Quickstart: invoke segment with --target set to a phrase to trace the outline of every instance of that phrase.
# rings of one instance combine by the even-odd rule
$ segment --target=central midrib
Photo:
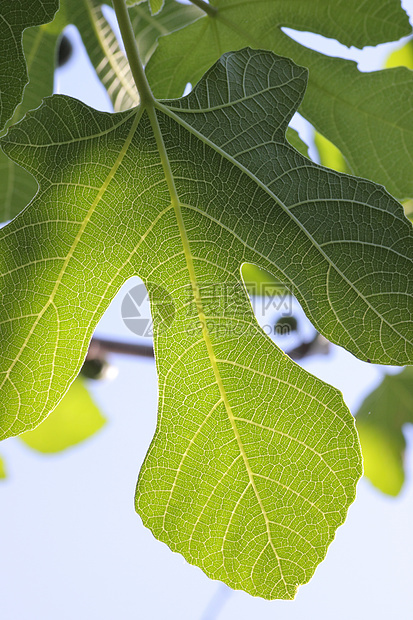
[[[282,580],[287,590],[287,585],[283,573],[279,555],[273,544],[270,528],[270,522],[255,482],[254,477],[232,410],[221,375],[211,339],[203,306],[186,228],[181,209],[182,204],[178,195],[168,156],[154,106],[149,104],[146,108],[155,137],[169,191],[177,222],[191,284],[194,299],[202,331],[202,336],[205,343],[214,376],[232,428],[248,475],[249,483],[253,489],[264,519],[269,543],[277,560]]]

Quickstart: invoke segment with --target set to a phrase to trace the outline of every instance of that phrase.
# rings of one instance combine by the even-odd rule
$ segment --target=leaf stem
[[[141,61],[134,33],[126,5],[125,0],[113,0],[113,4],[120,30],[126,53],[134,80],[139,93],[141,104],[144,106],[153,106],[155,99],[152,92],[146,77],[142,62]]]
[[[217,8],[212,6],[206,2],[202,0],[190,0],[192,4],[193,4],[202,10],[208,15],[211,17],[215,17],[218,13],[218,9]]]

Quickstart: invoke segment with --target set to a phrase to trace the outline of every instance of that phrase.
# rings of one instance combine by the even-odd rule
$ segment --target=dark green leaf
[[[16,107],[21,101],[24,88],[28,80],[25,60],[22,45],[22,33],[26,28],[50,22],[58,8],[58,0],[31,0],[30,4],[23,0],[2,0],[0,7],[0,130],[11,117]]]
[[[286,137],[289,143],[304,156],[309,157],[308,152],[308,145],[303,142],[300,137],[297,131],[290,127],[287,127]]]
[[[389,192],[400,198],[413,196],[413,74],[403,68],[367,73],[359,72],[355,63],[337,58],[328,57],[306,48],[294,41],[280,30],[281,25],[327,34],[327,28],[331,28],[330,36],[338,36],[339,32],[353,32],[353,44],[361,43],[352,30],[345,27],[347,9],[355,6],[352,2],[332,0],[321,3],[304,1],[279,3],[268,0],[256,2],[233,0],[218,0],[213,4],[219,9],[215,18],[206,15],[187,27],[163,38],[148,65],[148,78],[156,96],[167,98],[180,96],[188,82],[195,84],[207,69],[224,52],[245,47],[266,48],[292,59],[310,70],[308,89],[300,111],[319,132],[336,145],[345,157],[354,173],[385,185]],[[381,2],[356,3],[372,19],[382,10],[397,10],[399,16],[394,23],[400,23],[400,33],[407,34],[411,31],[408,22],[397,1],[389,3]],[[366,31],[367,18],[357,22],[361,34]],[[313,6],[323,7],[323,17],[319,21]],[[388,38],[393,38],[391,22],[387,22]],[[351,9],[347,17],[356,23]]]
[[[24,96],[22,101],[15,111],[8,125],[15,123],[23,117],[26,112],[39,106],[43,98],[53,93],[53,81],[55,64],[56,44],[62,29],[66,24],[64,10],[60,10],[51,24],[30,28],[25,31],[23,37],[23,46],[30,80],[24,91]],[[25,207],[35,194],[37,188],[37,184],[31,175],[21,167],[16,165],[0,151],[0,186],[2,190],[0,194],[0,222],[11,219]]]

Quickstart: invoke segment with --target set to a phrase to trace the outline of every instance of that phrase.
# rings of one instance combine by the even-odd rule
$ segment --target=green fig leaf
[[[308,72],[289,60],[264,51],[246,49],[225,55],[210,69],[189,96],[175,101],[155,102],[118,114],[100,113],[66,96],[54,96],[12,128],[0,142],[7,155],[37,178],[40,190],[30,206],[0,231],[1,288],[5,293],[0,319],[2,343],[0,371],[3,394],[1,421],[3,438],[36,427],[55,407],[79,371],[96,323],[124,281],[138,273],[155,303],[163,290],[168,304],[153,303],[154,343],[159,381],[159,418],[156,433],[139,477],[135,507],[154,534],[214,578],[266,598],[293,598],[298,584],[309,581],[355,496],[355,486],[362,470],[355,424],[339,393],[292,362],[261,330],[254,316],[240,272],[244,263],[258,264],[288,286],[320,333],[366,360],[399,365],[413,361],[412,228],[401,207],[380,185],[319,167],[290,146],[285,136],[288,124],[304,96]]]

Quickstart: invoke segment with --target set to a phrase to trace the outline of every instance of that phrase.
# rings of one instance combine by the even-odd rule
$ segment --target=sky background
[[[405,619],[413,617],[412,577],[413,573],[413,431],[408,428],[407,480],[401,495],[394,499],[380,494],[364,479],[359,483],[356,503],[351,506],[346,524],[339,529],[324,561],[309,584],[302,586],[294,602],[266,601],[233,591],[212,580],[153,538],[134,511],[134,492],[137,475],[156,426],[157,388],[154,361],[114,356],[110,359],[118,369],[118,376],[110,382],[95,382],[90,386],[94,396],[109,422],[93,439],[56,456],[41,456],[13,438],[1,445],[9,477],[0,483],[1,547],[0,582],[1,618],[5,620],[110,620],[114,618],[152,620],[279,620],[324,620]],[[379,383],[385,372],[397,370],[365,364],[335,346],[331,354],[304,360],[303,367],[339,388],[354,413],[364,397]],[[110,110],[110,102],[94,75],[75,28],[67,30],[76,48],[72,60],[56,77],[56,91],[74,96],[101,110]],[[329,41],[319,36],[300,33],[299,37],[308,45],[330,54],[359,60],[362,71],[379,69],[392,46],[386,45],[360,52]],[[97,335],[135,342],[140,341],[122,323],[120,309],[123,297],[140,279],[134,278],[124,285],[98,326]],[[295,124],[305,139],[309,136],[307,124],[296,117]],[[310,335],[311,327],[296,307],[304,331]],[[401,3],[413,15],[413,5],[411,1]],[[261,322],[269,320],[267,315],[257,317]]]

